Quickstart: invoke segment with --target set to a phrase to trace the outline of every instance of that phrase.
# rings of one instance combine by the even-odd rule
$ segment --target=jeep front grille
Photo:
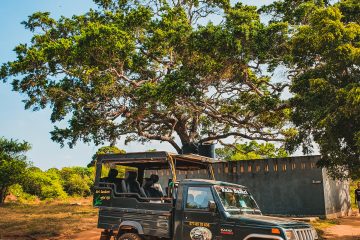
[[[312,232],[310,228],[306,228],[308,229],[294,229],[295,234],[296,238],[296,239],[301,240],[314,240],[314,235],[313,237]]]

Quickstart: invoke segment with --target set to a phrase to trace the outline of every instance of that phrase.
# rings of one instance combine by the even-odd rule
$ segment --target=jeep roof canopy
[[[138,152],[122,154],[106,154],[98,155],[97,164],[110,163],[114,163],[114,164],[137,168],[143,170],[155,170],[170,169],[172,173],[174,181],[176,178],[176,170],[194,170],[209,169],[210,173],[214,180],[212,164],[216,163],[223,162],[222,160],[206,157],[194,154],[176,154],[163,151],[158,151],[156,152]]]

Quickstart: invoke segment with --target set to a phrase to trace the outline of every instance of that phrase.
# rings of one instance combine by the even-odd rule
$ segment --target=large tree
[[[291,70],[290,77],[292,81],[291,90],[295,96],[290,100],[294,109],[292,119],[300,132],[294,146],[302,143],[305,150],[311,148],[313,140],[319,145],[323,160],[319,161],[320,166],[327,167],[334,177],[360,177],[360,19],[359,14],[360,2],[355,0],[343,0],[331,5],[324,1],[298,1],[296,5],[292,3],[288,0],[275,3],[265,9],[274,15],[274,22],[285,21],[291,21],[293,32],[289,45],[288,66]],[[287,9],[283,6],[292,6]]]
[[[51,121],[55,123],[67,119],[69,125],[65,128],[55,127],[51,139],[62,144],[67,143],[72,147],[78,140],[93,141],[98,144],[108,141],[112,143],[124,135],[126,141],[143,141],[156,140],[168,142],[180,153],[182,146],[219,140],[229,137],[252,140],[281,141],[293,136],[294,131],[288,129],[289,107],[287,101],[280,98],[287,82],[272,82],[271,73],[281,62],[279,56],[286,50],[287,24],[283,23],[264,24],[256,8],[238,3],[232,6],[229,0],[136,1],[94,0],[98,5],[98,10],[91,10],[85,14],[70,18],[62,17],[58,20],[51,18],[49,13],[36,12],[23,23],[34,34],[31,43],[19,45],[15,48],[17,59],[2,66],[0,77],[5,80],[11,78],[14,90],[26,94],[25,107],[37,110],[49,106],[52,110]]]
[[[23,154],[30,149],[30,145],[26,142],[21,142],[14,140],[8,140],[0,136],[0,204],[2,204],[7,196],[9,187],[14,184],[19,183],[23,180],[23,177],[27,167],[26,156]]]

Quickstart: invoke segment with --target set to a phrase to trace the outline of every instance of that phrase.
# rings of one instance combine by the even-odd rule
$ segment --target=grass
[[[1,206],[0,207],[0,239],[25,239],[65,239],[69,236],[80,231],[88,230],[92,228],[96,228],[97,218],[97,210],[91,206],[91,199],[70,199],[72,200],[63,201],[43,202],[35,204],[29,204],[7,203]],[[73,202],[81,202],[81,205],[75,205],[70,203]]]
[[[323,235],[326,228],[336,225],[340,224],[340,220],[338,219],[326,219],[324,220],[319,220],[315,222],[312,222],[311,224],[316,230],[318,234],[320,239],[323,239]]]

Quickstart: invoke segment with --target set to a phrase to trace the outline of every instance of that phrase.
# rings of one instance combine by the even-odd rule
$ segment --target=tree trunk
[[[0,190],[0,204],[3,204],[5,201],[5,199],[7,195],[7,187],[1,187]]]

